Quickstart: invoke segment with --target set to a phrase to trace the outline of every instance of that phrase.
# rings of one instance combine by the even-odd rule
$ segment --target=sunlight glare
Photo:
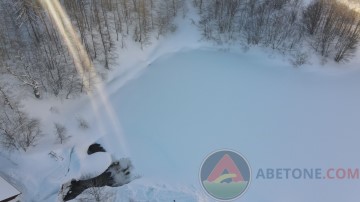
[[[97,119],[97,124],[103,124],[98,126],[102,132],[106,134],[106,128],[103,123],[104,120],[100,117],[99,111],[100,107],[105,107],[106,115],[110,121],[113,131],[118,135],[113,135],[118,140],[106,140],[109,141],[117,141],[122,152],[121,154],[127,156],[129,155],[128,149],[125,143],[125,138],[121,129],[119,120],[115,113],[106,93],[103,83],[97,74],[93,64],[90,59],[77,34],[70,21],[70,19],[60,4],[58,0],[39,0],[40,3],[45,10],[47,10],[50,16],[68,49],[73,59],[75,66],[80,78],[86,78],[87,75],[92,81],[86,79],[84,84],[86,90],[90,96],[90,98],[93,110]]]

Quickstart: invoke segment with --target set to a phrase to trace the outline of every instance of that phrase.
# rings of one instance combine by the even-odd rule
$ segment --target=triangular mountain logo
[[[217,200],[232,200],[236,199],[242,195],[246,191],[251,180],[251,170],[249,165],[245,158],[240,154],[236,152],[229,150],[220,150],[209,155],[204,161],[201,167],[200,173],[200,177],[202,185],[205,191],[212,197]]]
[[[233,182],[239,182],[244,181],[244,179],[240,171],[231,157],[227,154],[225,154],[217,164],[209,176],[207,180],[210,182],[214,182],[220,180],[218,179],[222,177],[223,176],[227,177],[221,181],[223,181],[227,178],[231,178]],[[223,175],[224,171],[227,171],[228,174]]]

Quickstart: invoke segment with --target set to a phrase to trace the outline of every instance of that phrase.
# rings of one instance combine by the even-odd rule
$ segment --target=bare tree
[[[311,46],[324,57],[334,56],[335,62],[345,61],[351,58],[357,47],[359,42],[360,36],[358,24],[360,19],[359,14],[348,7],[334,0],[316,0],[308,6],[304,12],[303,22],[309,35],[309,38]]]
[[[360,41],[360,24],[358,24],[354,30],[349,34],[351,35],[346,36],[343,38],[339,39],[338,43],[336,44],[335,48],[337,51],[334,59],[336,62],[347,61],[354,57],[356,50]]]
[[[39,26],[37,25],[40,7],[37,3],[37,1],[29,0],[14,0],[14,5],[15,11],[17,15],[17,19],[19,20],[19,24],[20,26],[25,25],[28,30],[29,36],[33,36],[37,42],[40,42],[40,34],[37,28]]]
[[[27,151],[28,148],[35,146],[37,141],[41,135],[40,125],[39,121],[35,119],[29,118],[27,114],[21,111],[21,106],[12,97],[10,92],[0,85],[0,141],[1,146],[6,150],[10,151],[15,150],[20,150]]]
[[[346,12],[343,17],[342,19],[342,23],[339,25],[338,30],[338,34],[337,41],[336,41],[334,49],[335,49],[335,54],[334,59],[336,62],[347,61],[351,59],[354,55],[360,41],[360,20],[357,13],[354,11],[350,12]]]
[[[63,125],[58,123],[54,123],[55,132],[54,130],[54,132],[60,144],[62,144],[71,137],[67,135],[67,128]]]
[[[41,95],[40,90],[40,85],[36,77],[35,76],[33,71],[31,71],[30,66],[30,64],[23,64],[23,66],[22,71],[18,72],[16,72],[13,70],[9,68],[7,68],[8,72],[13,76],[20,81],[22,85],[28,86],[32,88],[34,96],[39,99]],[[21,58],[20,60],[22,60]]]
[[[308,33],[311,35],[315,34],[321,22],[322,15],[324,10],[325,10],[324,3],[325,1],[321,0],[323,1],[316,1],[308,6],[304,11],[303,14],[303,18],[304,24]]]

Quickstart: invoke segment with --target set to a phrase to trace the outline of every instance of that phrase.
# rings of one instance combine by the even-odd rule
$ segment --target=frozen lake
[[[291,67],[287,61],[283,62],[260,54],[250,53],[245,54],[205,50],[198,50],[166,55],[155,61],[137,78],[131,81],[110,98],[120,118],[136,169],[144,178],[163,182],[200,187],[198,177],[201,163],[208,154],[216,150],[225,148],[235,150],[243,154],[248,160],[252,168],[253,179],[249,189],[242,199],[246,201],[272,201],[313,202],[326,201],[330,202],[351,201],[360,197],[359,191],[354,191],[360,187],[360,180],[274,180],[254,179],[259,168],[320,168],[325,170],[331,168],[359,168],[360,112],[360,71],[334,70],[330,74],[323,71],[310,71]]]

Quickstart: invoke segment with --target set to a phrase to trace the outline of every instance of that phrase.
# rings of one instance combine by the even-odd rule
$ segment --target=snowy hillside
[[[172,33],[161,37],[154,42],[140,45],[134,42],[127,42],[125,49],[116,49],[113,67],[104,78],[105,83],[97,83],[97,92],[81,95],[71,100],[52,97],[41,99],[27,97],[21,102],[26,113],[40,121],[43,135],[36,145],[25,152],[0,150],[0,175],[22,192],[18,200],[26,202],[55,202],[64,200],[64,185],[102,175],[108,170],[115,182],[126,182],[113,187],[109,186],[88,189],[71,201],[168,202],[196,202],[215,201],[202,189],[199,174],[201,165],[207,155],[219,149],[230,149],[242,153],[249,162],[252,172],[252,179],[249,190],[237,201],[262,202],[317,202],[321,201],[334,202],[351,202],[359,198],[360,177],[355,175],[353,179],[289,179],[258,179],[258,171],[262,169],[322,169],[326,171],[340,169],[356,171],[360,168],[357,158],[359,152],[360,110],[360,68],[359,52],[349,63],[324,62],[323,58],[310,51],[308,61],[299,67],[294,67],[291,58],[268,47],[248,47],[233,43],[218,43],[204,39],[199,24],[200,18],[196,9],[190,1],[185,3],[186,16],[179,15],[174,19],[178,29]],[[89,146],[96,142],[105,150],[89,155]],[[119,162],[120,171],[115,169],[109,171],[114,162]],[[124,157],[132,160],[133,170],[128,161]],[[116,44],[121,47],[121,40]]]

